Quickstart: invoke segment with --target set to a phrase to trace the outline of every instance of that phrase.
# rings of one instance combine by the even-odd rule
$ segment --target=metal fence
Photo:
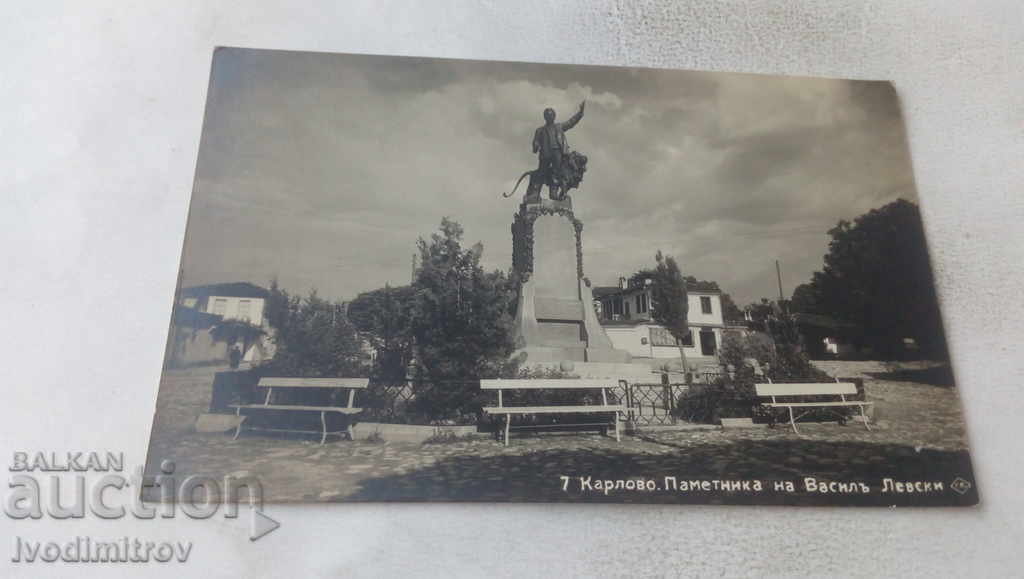
[[[647,426],[675,424],[677,419],[674,415],[677,399],[689,387],[685,384],[639,383],[630,383],[625,386],[625,398],[627,409],[627,419],[635,426]]]
[[[637,427],[675,424],[678,420],[674,415],[679,397],[690,389],[689,385],[682,383],[630,383],[622,379],[615,388],[609,389],[609,404],[624,404],[627,408],[625,419]],[[361,404],[370,418],[388,422],[415,414],[411,407],[417,395],[417,383],[412,379],[387,383],[371,383]],[[693,375],[695,383],[715,384],[721,381],[724,374],[709,367]],[[479,385],[479,381],[458,381],[460,385],[464,383]]]
[[[411,380],[384,383],[372,383],[367,389],[366,394],[360,404],[365,408],[365,412],[368,417],[386,422],[394,420],[396,416],[402,416],[408,414],[408,408],[416,396],[414,385]]]
[[[436,385],[441,384],[456,389],[474,391],[479,391],[479,380],[444,380],[439,382],[410,378],[386,382],[372,380],[361,400],[359,405],[364,408],[365,417],[384,422],[405,422],[412,420],[416,423],[430,420],[422,408],[416,408],[415,402],[418,395]]]

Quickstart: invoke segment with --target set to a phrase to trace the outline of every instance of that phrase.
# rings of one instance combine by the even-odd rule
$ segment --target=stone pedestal
[[[512,226],[513,244],[513,267],[521,278],[516,315],[516,355],[526,354],[526,365],[556,363],[567,360],[582,362],[630,362],[629,352],[615,349],[598,321],[592,305],[593,299],[590,287],[584,279],[582,263],[581,223],[573,214],[571,197],[564,200],[528,199],[521,204]]]

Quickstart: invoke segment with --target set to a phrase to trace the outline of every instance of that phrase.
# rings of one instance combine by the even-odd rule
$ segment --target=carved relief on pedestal
[[[565,217],[573,226],[575,233],[576,255],[576,279],[583,279],[582,250],[582,222],[575,217],[571,208],[571,198],[567,202],[530,204],[523,203],[515,215],[511,228],[513,239],[513,268],[524,282],[529,280],[534,270],[534,224],[539,217],[549,215]]]

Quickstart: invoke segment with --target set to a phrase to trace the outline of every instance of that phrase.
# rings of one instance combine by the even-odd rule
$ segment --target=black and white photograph
[[[258,481],[267,502],[465,501],[478,502],[591,502],[827,506],[969,506],[979,500],[920,208],[899,96],[889,82],[656,69],[221,48],[214,51],[192,196],[145,473]]]

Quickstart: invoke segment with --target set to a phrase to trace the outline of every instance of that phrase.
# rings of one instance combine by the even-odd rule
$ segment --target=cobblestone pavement
[[[219,479],[228,474],[259,476],[269,502],[411,500],[490,501],[591,501],[775,503],[821,504],[825,503],[880,504],[877,491],[882,479],[951,481],[956,475],[972,478],[956,390],[923,382],[868,379],[866,386],[869,399],[876,402],[876,421],[869,433],[859,424],[804,424],[798,437],[788,427],[641,432],[616,442],[614,438],[588,433],[515,434],[508,448],[488,436],[439,444],[382,443],[339,441],[321,446],[311,438],[266,436],[255,432],[233,441],[227,434],[199,434],[177,420],[157,418],[149,460],[152,466],[165,458],[175,460],[178,480],[190,474],[204,474]],[[873,486],[872,497],[824,497],[812,494],[675,493],[660,489],[652,493],[601,493],[579,488],[578,477],[591,477],[595,480],[632,478],[656,481],[660,488],[666,475],[688,480],[735,480],[798,481],[805,477],[839,481],[863,481]],[[161,399],[180,420],[188,403],[170,404],[168,398],[199,401],[203,396],[161,392]],[[940,496],[917,496],[920,502],[955,503],[959,496],[947,493]],[[175,382],[181,390],[203,388],[192,376]],[[564,475],[574,482],[563,491]]]

